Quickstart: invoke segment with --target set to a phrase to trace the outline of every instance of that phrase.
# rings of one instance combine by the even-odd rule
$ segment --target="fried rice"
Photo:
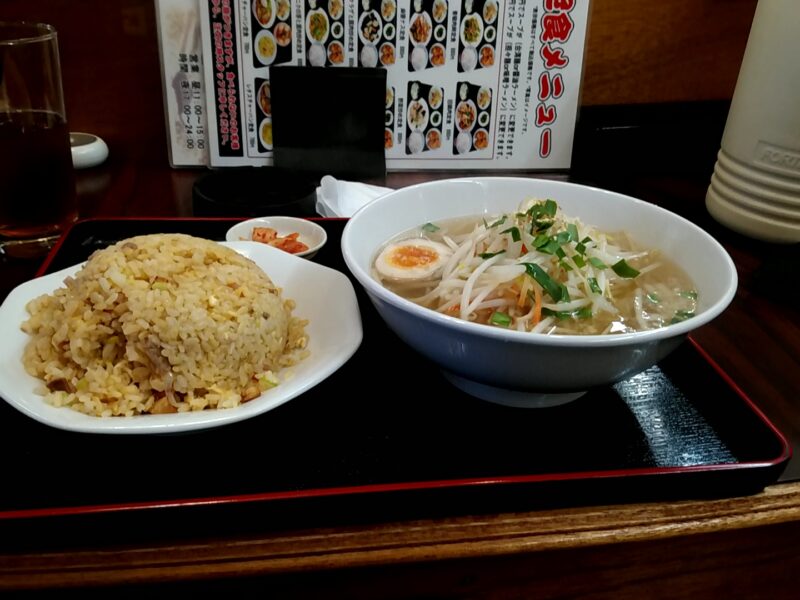
[[[255,263],[219,243],[179,234],[135,236],[93,253],[85,265],[56,292],[32,300],[26,307],[31,317],[21,325],[31,338],[24,351],[23,362],[27,372],[43,381],[42,392],[47,402],[97,416],[120,416],[233,407],[256,397],[278,382],[277,371],[302,359],[306,352],[305,321],[293,315],[294,301],[282,298],[281,291]]]

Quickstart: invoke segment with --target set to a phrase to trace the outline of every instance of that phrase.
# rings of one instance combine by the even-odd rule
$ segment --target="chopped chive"
[[[510,326],[512,320],[510,316],[505,313],[498,311],[494,311],[491,316],[489,320],[491,324],[506,327]]]
[[[567,292],[565,288],[550,277],[540,266],[532,263],[521,263],[525,266],[527,274],[531,276],[545,291],[555,302],[561,301],[563,292]]]
[[[602,291],[598,283],[596,278],[592,277],[587,279],[591,291],[596,294],[602,294]]]
[[[681,310],[677,310],[674,315],[670,322],[672,324],[681,322],[695,316],[695,313],[692,311]]]
[[[534,217],[544,216],[555,217],[557,210],[557,203],[550,199],[548,199],[543,202],[538,202],[532,205],[527,211],[527,215]]]
[[[544,307],[542,309],[542,314],[545,316],[553,316],[559,320],[563,320],[571,318],[584,319],[591,318],[592,314],[590,305],[573,311],[557,311]]]
[[[567,225],[567,230],[569,237],[569,241],[574,242],[578,242],[578,233],[577,226],[571,223]]]
[[[608,268],[606,264],[601,260],[599,258],[593,257],[589,257],[589,261],[591,265],[598,269],[604,269]]]
[[[541,202],[536,203],[529,208],[526,214],[531,217],[532,221],[530,232],[532,234],[546,230],[552,226],[556,212],[557,206],[551,199],[543,203]]]
[[[429,233],[432,233],[439,230],[441,228],[440,227],[432,223],[428,222],[429,223],[425,223],[422,227],[422,230]]]
[[[499,219],[489,226],[489,228],[494,228],[506,222],[508,216],[504,215]]]
[[[512,227],[500,232],[503,233],[511,233],[512,239],[515,242],[519,242],[521,239],[520,233],[518,228],[516,227]]]
[[[577,254],[571,257],[577,267],[580,269],[584,267],[586,263],[584,259],[580,254]]]
[[[545,234],[539,234],[534,238],[533,242],[533,246],[538,249],[546,245],[550,241],[550,237]]]
[[[570,236],[569,232],[565,231],[561,231],[553,237],[560,244],[564,244],[569,242],[570,240]]]
[[[505,250],[501,250],[497,252],[492,252],[482,253],[478,254],[479,257],[483,259],[488,259],[501,254],[505,253]]]
[[[538,248],[539,251],[546,254],[555,254],[560,249],[560,245],[555,239],[550,239],[546,244]]]
[[[651,292],[646,295],[647,299],[652,303],[654,304],[658,304],[660,303],[660,299],[658,295],[654,293]]]
[[[688,291],[682,291],[678,292],[679,296],[693,300],[697,300],[698,296],[697,292],[693,290],[686,290]]]
[[[639,271],[629,265],[624,259],[623,258],[612,266],[612,268],[617,275],[624,278],[634,278],[639,275]]]

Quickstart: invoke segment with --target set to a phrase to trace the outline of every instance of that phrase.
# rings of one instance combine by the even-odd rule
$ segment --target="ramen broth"
[[[614,334],[656,329],[694,316],[698,300],[694,284],[680,267],[657,251],[638,246],[624,232],[604,233],[563,215],[559,208],[553,224],[542,231],[535,231],[536,215],[525,218],[521,212],[491,217],[464,217],[423,224],[394,237],[381,247],[372,268],[372,275],[385,287],[404,298],[441,313],[492,326],[550,334]],[[403,273],[412,263],[419,272],[412,274]]]

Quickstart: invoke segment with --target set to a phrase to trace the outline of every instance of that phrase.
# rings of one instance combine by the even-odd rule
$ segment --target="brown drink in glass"
[[[62,91],[56,32],[50,25],[33,23],[0,23],[0,251],[14,255],[32,255],[46,249],[77,216],[71,152]]]

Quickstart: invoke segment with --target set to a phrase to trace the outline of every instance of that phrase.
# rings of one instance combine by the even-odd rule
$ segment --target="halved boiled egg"
[[[387,245],[378,256],[375,263],[376,270],[383,276],[388,278],[405,280],[422,279],[432,276],[445,264],[452,254],[450,248],[444,244],[421,238],[408,239]]]

